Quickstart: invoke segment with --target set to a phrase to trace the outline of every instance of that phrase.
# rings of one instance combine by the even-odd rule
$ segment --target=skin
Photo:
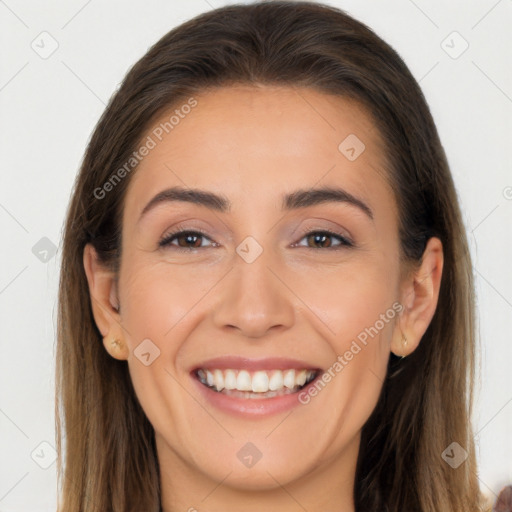
[[[443,265],[442,242],[433,237],[427,245],[421,267],[402,276],[400,267],[397,210],[393,192],[385,178],[383,144],[368,114],[354,102],[307,89],[266,86],[231,86],[195,96],[199,104],[142,160],[127,190],[123,219],[122,263],[118,278],[98,263],[93,247],[86,246],[83,259],[92,298],[94,316],[110,356],[127,361],[137,396],[155,431],[161,472],[162,504],[164,512],[193,509],[213,511],[354,511],[353,487],[361,430],[378,401],[390,352],[407,356],[417,347],[435,312]],[[251,357],[294,357],[324,369],[331,367],[337,356],[346,352],[357,335],[374,324],[397,300],[404,308],[307,404],[286,412],[250,420],[221,411],[203,399],[188,372],[192,366],[212,357],[236,354]],[[353,205],[333,201],[283,213],[281,196],[297,189],[325,186],[340,186],[365,202],[373,210],[373,220]],[[142,210],[154,195],[171,186],[199,188],[226,196],[233,204],[230,212],[222,213],[184,202],[161,203],[139,219]],[[176,245],[159,248],[158,243],[179,221],[184,229],[205,231],[207,238],[199,238],[200,249],[179,252]],[[343,247],[335,237],[316,244],[302,234],[317,230],[338,230],[354,242],[354,247]],[[364,153],[351,162],[337,148],[350,133],[365,143]],[[234,251],[249,234],[264,250],[250,265]],[[160,349],[160,356],[147,367],[132,352],[147,337]],[[263,456],[251,469],[243,466],[236,453],[250,440]],[[117,347],[110,344],[113,337],[121,341]]]

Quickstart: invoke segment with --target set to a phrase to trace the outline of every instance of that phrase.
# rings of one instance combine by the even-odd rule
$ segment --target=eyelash
[[[199,230],[178,229],[178,230],[168,234],[160,240],[159,245],[161,247],[172,246],[174,250],[183,251],[187,252],[196,249],[205,249],[202,247],[193,247],[187,248],[176,246],[171,244],[171,241],[180,235],[199,235],[207,239],[211,242],[210,238],[206,234]],[[339,250],[346,248],[354,247],[354,244],[347,238],[341,234],[327,230],[322,230],[311,230],[303,232],[299,241],[302,241],[305,237],[317,234],[326,235],[332,237],[337,238],[340,244],[336,246],[323,248],[324,250]],[[307,248],[315,250],[321,250],[322,248],[306,247]],[[293,245],[296,246],[297,243]]]

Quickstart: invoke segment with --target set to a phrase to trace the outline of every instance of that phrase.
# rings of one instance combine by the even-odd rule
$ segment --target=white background
[[[0,0],[0,222],[2,246],[0,270],[0,446],[1,450],[0,511],[56,511],[56,480],[52,449],[55,444],[53,397],[56,298],[60,255],[61,231],[71,188],[90,135],[107,102],[130,66],[157,40],[175,26],[197,14],[230,3],[219,0],[135,1],[130,3],[113,0],[32,1]],[[487,493],[497,493],[504,484],[512,482],[512,380],[510,374],[512,355],[512,248],[510,222],[512,218],[512,170],[510,152],[512,129],[512,4],[511,0],[453,1],[401,0],[371,1],[341,0],[327,2],[343,9],[370,26],[399,52],[421,85],[434,115],[456,182],[475,265],[481,344],[481,366],[474,423],[477,434],[480,485]],[[40,44],[43,30],[58,42],[57,50],[44,60],[30,46]],[[57,247],[57,254],[44,263],[31,250],[45,236]],[[464,41],[451,33],[456,30],[470,46],[459,58],[451,58],[464,47]],[[43,470],[34,460],[50,466]]]

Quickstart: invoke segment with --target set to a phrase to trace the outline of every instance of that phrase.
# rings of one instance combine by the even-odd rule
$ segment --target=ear
[[[437,306],[443,267],[443,249],[441,241],[435,237],[431,237],[428,242],[425,249],[420,267],[409,275],[402,284],[401,303],[404,307],[397,323],[398,327],[395,331],[391,344],[391,351],[397,356],[407,356],[417,348],[433,317]],[[402,333],[408,342],[403,342]]]
[[[123,340],[123,330],[121,326],[121,319],[119,309],[119,304],[116,275],[112,270],[108,269],[99,261],[97,253],[93,246],[90,243],[85,245],[83,256],[83,263],[88,283],[92,309],[94,318],[97,326],[103,337],[104,346],[111,356],[117,359],[127,359],[126,349],[126,345]],[[113,344],[116,339],[119,343]]]

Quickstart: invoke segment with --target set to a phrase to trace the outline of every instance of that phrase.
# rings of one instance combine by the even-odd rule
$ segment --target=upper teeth
[[[266,371],[262,370],[253,372],[243,370],[225,369],[227,370],[214,369],[210,370],[204,369],[200,369],[197,373],[199,378],[203,383],[220,391],[223,389],[230,390],[249,391],[263,393],[270,391],[278,391],[285,388],[291,389],[302,386],[316,375],[316,371],[304,369],[274,370]]]

